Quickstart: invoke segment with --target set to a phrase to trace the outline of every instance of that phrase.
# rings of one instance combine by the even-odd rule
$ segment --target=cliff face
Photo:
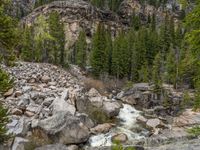
[[[141,4],[142,3],[138,0],[124,0],[121,5],[119,9],[119,14],[122,19],[127,22],[123,22],[125,23],[130,23],[130,21],[132,14],[138,15],[143,22],[145,24],[148,20],[148,16],[151,15],[155,14],[155,15],[157,22],[158,23],[159,23],[163,22],[165,17],[166,13],[169,13],[171,17],[172,16],[177,20],[181,18],[183,14],[182,15],[181,5],[176,1],[178,0],[168,0],[165,5],[162,5],[158,7],[156,7],[147,3]]]
[[[120,17],[115,14],[109,11],[103,11],[93,6],[89,3],[85,1],[79,0],[69,0],[67,1],[55,1],[49,4],[39,7],[36,9],[30,14],[22,19],[22,24],[26,24],[29,25],[33,23],[38,16],[42,14],[46,16],[48,16],[49,13],[53,11],[57,11],[60,15],[65,26],[65,33],[67,42],[66,43],[66,48],[70,48],[74,43],[78,37],[80,31],[83,29],[87,32],[86,33],[88,40],[86,41],[90,42],[90,39],[95,31],[99,22],[103,22],[107,27],[109,25],[113,34],[116,34],[116,30],[117,31],[122,28],[125,28],[120,21]]]

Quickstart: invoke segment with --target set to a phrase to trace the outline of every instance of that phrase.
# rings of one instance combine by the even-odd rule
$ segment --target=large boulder
[[[66,90],[64,90],[61,97],[57,97],[53,102],[51,105],[51,106],[53,110],[53,114],[57,114],[59,112],[63,112],[61,111],[65,112],[68,112],[72,114],[73,115],[75,114],[76,110],[75,106],[71,104],[68,102],[67,103],[68,95],[68,91]]]
[[[84,95],[81,95],[76,98],[76,107],[79,112],[88,114],[90,118],[97,122],[98,123],[102,123],[106,122],[111,118],[118,115],[120,110],[122,107],[121,103],[119,101],[115,100],[108,99],[107,97],[101,96],[99,92],[97,90],[93,89],[92,88],[89,92]]]
[[[109,117],[113,117],[118,115],[121,107],[123,106],[118,102],[116,101],[104,101],[103,104],[103,111],[105,111],[105,112]]]
[[[86,142],[89,137],[89,131],[87,127],[80,121],[80,119],[68,113],[62,112],[58,112],[58,113],[53,115],[53,116],[43,120],[38,120],[37,124],[34,126],[41,129],[50,136],[48,137],[51,139],[55,142],[57,142],[63,144],[76,144]]]

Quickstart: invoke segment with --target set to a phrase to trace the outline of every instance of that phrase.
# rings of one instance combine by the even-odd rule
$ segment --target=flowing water
[[[140,114],[141,112],[137,110],[132,106],[127,104],[123,104],[123,108],[121,108],[118,116],[117,117],[119,120],[119,122],[116,127],[110,130],[111,131],[105,134],[100,134],[92,136],[89,140],[89,143],[91,147],[107,146],[111,146],[112,144],[111,137],[119,133],[123,133],[127,135],[129,143],[134,143],[134,142],[139,140],[145,138],[145,135],[149,132],[144,129],[138,124],[137,123],[136,118],[141,115]]]

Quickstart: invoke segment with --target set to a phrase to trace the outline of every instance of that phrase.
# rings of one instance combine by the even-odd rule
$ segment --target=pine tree
[[[63,67],[66,64],[65,59],[66,59],[65,48],[65,37],[64,26],[62,22],[60,21],[60,17],[58,13],[59,12],[51,12],[48,19],[49,29],[49,33],[50,35],[53,39],[50,44],[52,49],[49,51],[51,51],[50,56],[49,55],[51,61],[55,64],[61,64]]]
[[[86,35],[84,31],[81,31],[79,34],[78,41],[77,41],[75,46],[76,54],[76,64],[81,67],[84,68],[86,65],[87,56],[86,58],[87,45],[86,40]]]
[[[34,56],[33,50],[34,52],[34,46],[33,35],[32,31],[33,33],[33,28],[32,26],[28,27],[30,26],[26,26],[23,30],[22,41],[21,56],[23,60],[28,61],[33,61],[34,59],[33,54]]]
[[[36,47],[36,50],[34,52],[34,59],[35,61],[44,62],[49,62],[49,54],[51,53],[50,50],[51,50],[49,46],[50,41],[54,40],[52,36],[49,33],[49,26],[47,22],[45,17],[42,15],[40,15],[36,20],[34,26],[34,39]]]
[[[118,78],[122,78],[127,76],[129,72],[129,58],[128,60],[129,56],[128,45],[127,40],[124,34],[125,33],[120,33],[116,39],[115,39],[114,43],[112,59],[112,73]]]
[[[161,69],[162,65],[161,67],[162,62],[161,64],[162,60],[161,53],[159,52],[156,56],[153,64],[152,75],[152,80],[155,85],[155,90],[159,91],[161,88],[163,82],[162,77]]]
[[[8,1],[5,0],[1,0],[0,3],[0,58],[2,58],[3,59],[5,63],[10,64],[10,59],[13,58],[13,51],[14,47],[18,44],[18,38],[17,39],[18,33],[16,26],[14,26],[18,23],[6,13],[5,7],[9,5]]]
[[[166,73],[167,71],[166,78],[165,76],[167,82],[174,85],[175,88],[176,86],[176,79],[177,67],[178,67],[176,63],[176,59],[175,55],[176,56],[173,48],[171,46],[171,48],[167,56],[166,67]]]
[[[107,58],[106,49],[106,39],[105,34],[106,32],[103,24],[101,23],[100,23],[97,28],[97,30],[94,36],[93,35],[92,46],[90,57],[90,65],[91,65],[93,70],[93,74],[96,76],[98,76],[103,73],[105,72],[107,64],[106,66],[106,62]]]
[[[106,46],[105,48],[106,58],[107,56],[106,60],[105,67],[105,72],[108,72],[106,73],[111,74],[112,70],[112,59],[113,47],[113,43],[111,35],[111,31],[110,31],[111,29],[109,28],[106,32],[105,34],[106,38],[105,36],[106,40],[106,44],[105,42]]]

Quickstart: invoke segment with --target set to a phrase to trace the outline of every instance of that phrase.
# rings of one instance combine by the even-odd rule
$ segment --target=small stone
[[[100,124],[95,127],[90,129],[91,132],[95,134],[100,133],[107,133],[114,125],[115,124],[107,123],[103,123],[105,124]]]
[[[11,113],[11,114],[16,115],[22,116],[21,115],[23,114],[22,110],[18,109],[19,108],[14,108]]]
[[[9,89],[5,94],[4,92],[4,97],[8,97],[12,95],[14,91],[14,89],[13,88]]]
[[[147,121],[147,119],[146,118],[142,116],[139,116],[136,118],[138,122],[142,123],[146,123]]]
[[[30,83],[35,83],[36,81],[36,79],[32,78],[27,82]]]
[[[121,143],[125,143],[128,139],[127,135],[122,133],[120,134],[115,135],[112,137],[112,141],[116,142],[116,141]]]
[[[24,113],[27,117],[33,117],[35,114],[33,112],[27,111]]]
[[[51,78],[49,76],[45,75],[41,78],[41,80],[43,83],[47,83],[51,81]]]
[[[146,122],[146,126],[150,128],[153,128],[154,129],[161,125],[162,125],[162,123],[159,119],[155,118],[156,119],[150,119]]]
[[[16,97],[18,97],[22,95],[23,93],[20,91],[16,91],[14,95]]]

